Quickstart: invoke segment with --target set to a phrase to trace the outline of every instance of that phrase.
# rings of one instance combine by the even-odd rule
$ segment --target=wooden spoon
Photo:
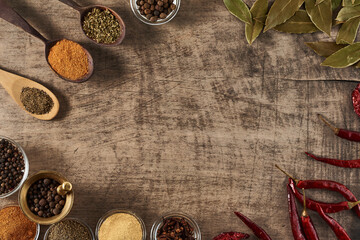
[[[21,28],[25,31],[34,36],[38,38],[45,43],[45,54],[46,60],[52,70],[61,78],[67,81],[75,83],[79,83],[87,81],[91,77],[93,73],[94,69],[93,59],[89,52],[84,48],[83,49],[87,56],[88,60],[88,73],[80,78],[75,80],[72,80],[64,77],[57,73],[51,66],[48,61],[48,57],[50,50],[57,42],[63,39],[50,41],[44,37],[35,29],[23,18],[12,8],[8,6],[5,0],[0,0],[0,17],[9,22]]]
[[[29,114],[32,116],[41,120],[50,120],[54,118],[57,114],[59,110],[59,102],[55,95],[48,89],[42,85],[29,79],[16,75],[0,69],[0,83],[19,106]],[[36,88],[42,90],[48,94],[52,99],[54,104],[50,112],[45,114],[39,115],[28,112],[23,105],[20,99],[20,95],[24,87]]]
[[[80,22],[81,28],[84,34],[92,41],[96,44],[98,45],[105,46],[116,46],[120,44],[123,40],[125,36],[125,25],[121,17],[113,10],[105,6],[101,5],[94,5],[83,7],[79,5],[75,2],[72,0],[58,0],[61,2],[73,8],[79,12],[80,14]],[[87,36],[84,31],[82,25],[85,15],[93,9],[94,8],[98,8],[102,10],[109,10],[114,17],[116,18],[120,25],[121,29],[121,33],[117,40],[115,42],[108,44],[103,43],[99,43]]]

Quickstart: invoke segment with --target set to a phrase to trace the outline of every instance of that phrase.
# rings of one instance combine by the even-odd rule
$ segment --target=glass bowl
[[[154,22],[152,22],[144,16],[142,15],[138,9],[138,5],[136,3],[137,0],[130,0],[130,2],[131,8],[135,16],[141,21],[146,24],[151,25],[161,25],[167,23],[173,19],[177,14],[180,8],[180,6],[181,0],[174,0],[173,3],[174,4],[176,5],[176,9],[171,12],[165,19],[158,19],[158,21]]]
[[[194,219],[193,219],[189,216],[185,214],[177,212],[173,212],[165,214],[163,216],[155,221],[151,229],[150,236],[150,240],[157,240],[157,233],[158,229],[162,226],[163,222],[164,219],[171,218],[184,218],[194,229],[194,238],[197,240],[201,240],[201,234],[200,229],[198,225],[195,221]]]
[[[121,209],[113,209],[115,210],[111,210],[104,215],[104,216],[100,218],[97,224],[95,232],[95,236],[97,240],[99,239],[98,235],[100,230],[100,228],[104,221],[109,217],[115,214],[120,213],[124,213],[129,214],[135,217],[139,222],[143,231],[142,230],[143,236],[143,240],[146,240],[146,228],[144,223],[143,220],[134,213],[130,211]]]
[[[62,220],[61,221],[51,225],[47,230],[45,233],[44,238],[42,239],[47,240],[49,234],[51,229],[57,224],[61,222],[63,222],[69,220],[75,221],[81,224],[87,228],[91,236],[90,236],[92,240],[95,240],[94,234],[92,230],[88,224],[78,219],[74,218],[66,218]]]
[[[14,145],[16,147],[17,147],[22,154],[23,156],[25,168],[23,172],[23,177],[19,184],[11,191],[7,193],[0,195],[0,198],[4,198],[8,197],[18,191],[22,186],[26,180],[28,176],[29,170],[29,164],[28,159],[25,153],[25,152],[21,146],[11,139],[7,137],[3,136],[0,135],[0,140],[4,139],[8,141]]]
[[[38,224],[36,224],[36,233],[34,239],[34,240],[38,240],[40,235],[40,225]],[[19,205],[7,205],[2,208],[0,210],[4,209],[8,207],[19,207]]]

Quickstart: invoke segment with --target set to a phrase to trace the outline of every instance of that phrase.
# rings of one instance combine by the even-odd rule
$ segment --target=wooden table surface
[[[232,212],[240,211],[258,223],[275,239],[292,239],[287,208],[286,177],[273,166],[277,163],[300,179],[329,179],[342,182],[360,197],[359,169],[343,169],[325,165],[309,159],[303,151],[309,151],[320,155],[345,159],[359,158],[359,144],[338,138],[317,119],[317,113],[322,113],[338,126],[351,129],[360,129],[360,118],[353,112],[350,95],[357,82],[339,80],[360,80],[359,70],[352,68],[339,70],[320,67],[321,59],[304,45],[304,41],[331,40],[323,34],[292,35],[269,31],[259,37],[252,46],[247,45],[244,34],[244,24],[229,14],[221,0],[183,0],[179,13],[171,22],[162,26],[148,26],[139,21],[133,14],[128,0],[78,0],[79,5],[103,4],[114,8],[122,17],[127,27],[125,40],[120,46],[112,48],[99,47],[90,42],[82,33],[79,23],[79,13],[57,0],[18,0],[9,2],[19,13],[49,39],[67,38],[78,41],[90,51],[95,61],[95,74],[87,83],[76,84],[63,81],[52,72],[44,59],[44,43],[0,19],[0,68],[13,72],[37,81],[52,89],[60,101],[61,109],[57,118],[48,122],[37,120],[21,110],[8,95],[4,89],[0,88],[0,134],[10,137],[23,146],[30,160],[30,175],[42,170],[54,170],[63,174],[73,183],[75,191],[75,203],[70,216],[84,220],[94,229],[99,218],[107,211],[116,208],[130,209],[142,217],[149,231],[155,219],[168,211],[179,211],[192,215],[201,228],[203,239],[208,240],[223,231],[251,232]],[[360,221],[352,211],[331,215],[344,226],[353,240],[360,240]],[[336,239],[331,230],[317,215],[311,212],[321,239]],[[325,201],[343,201],[339,194],[308,190],[308,196]],[[17,202],[17,195],[0,201],[0,206]],[[48,228],[43,225],[42,233]]]

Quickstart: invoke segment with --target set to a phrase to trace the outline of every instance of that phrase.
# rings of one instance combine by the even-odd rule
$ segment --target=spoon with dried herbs
[[[120,44],[123,40],[125,36],[125,25],[121,17],[113,10],[105,6],[101,5],[95,5],[83,7],[79,5],[75,2],[71,0],[58,0],[61,2],[77,10],[80,14],[80,22],[82,29],[84,33],[88,38],[94,42],[99,45],[108,46],[115,46]]]
[[[31,80],[8,72],[0,69],[0,83],[19,106],[29,114],[38,119],[43,120],[50,120],[54,118],[57,114],[59,110],[59,102],[55,95],[48,89],[42,85]]]
[[[21,28],[28,33],[38,38],[45,43],[45,57],[51,69],[61,78],[68,81],[79,83],[88,80],[92,75],[94,69],[93,60],[90,54],[87,50],[77,43],[69,40],[64,39],[52,41],[45,38],[12,8],[6,3],[6,0],[0,0],[0,17],[12,24]]]

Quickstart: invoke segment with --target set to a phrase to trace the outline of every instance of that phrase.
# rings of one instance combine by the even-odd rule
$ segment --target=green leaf
[[[320,65],[323,66],[327,66],[335,68],[344,68],[350,66],[354,64],[360,60],[360,43],[355,43],[351,45],[350,45],[339,50],[325,59],[325,61]]]
[[[297,10],[299,10],[300,6],[303,4],[304,0],[275,0],[269,11],[268,16],[266,20],[264,32],[278,25],[283,23],[294,15]]]
[[[277,26],[274,29],[281,32],[291,33],[295,33],[299,34],[304,33],[310,33],[319,31],[319,30],[312,22],[306,12],[306,11],[302,10],[298,10],[295,14],[294,16],[289,19],[284,23]]]
[[[355,67],[357,68],[360,68],[360,61],[358,64],[357,63]]]
[[[318,5],[324,1],[325,0],[316,0],[315,6],[316,5]]]
[[[242,21],[249,24],[252,24],[252,17],[250,11],[248,7],[243,1],[244,0],[224,0],[224,3],[227,8],[230,12],[232,14]]]
[[[332,7],[331,0],[325,0],[320,4],[316,6],[315,4],[315,0],[305,0],[305,7],[308,14],[311,20],[317,28],[326,33],[330,36],[331,35],[332,19]]]
[[[336,39],[336,43],[341,44],[339,43],[344,44],[342,43],[352,44],[354,41],[357,35],[358,30],[360,22],[360,17],[356,17],[358,18],[354,18],[350,19],[344,23],[341,27],[339,31]]]
[[[248,24],[248,22],[245,26],[245,32],[246,38],[249,44],[251,45],[254,40],[258,37],[262,30],[265,22],[265,17],[267,13],[268,9],[268,0],[256,0],[256,1],[251,8],[250,11],[252,15],[253,19],[252,24]],[[255,19],[261,19],[262,17],[263,21],[259,21]]]
[[[339,12],[336,18],[337,21],[340,21],[344,22],[350,19],[355,17],[359,17],[360,15],[360,4],[359,6],[347,7],[343,7]]]
[[[342,6],[351,6],[360,5],[360,0],[354,0],[356,1],[350,0],[343,0]]]
[[[337,9],[340,5],[342,1],[343,0],[332,0],[332,10],[333,10]]]
[[[336,42],[305,42],[306,45],[314,51],[320,56],[324,57],[328,57],[339,50],[343,48],[348,45],[338,44],[334,43]]]

